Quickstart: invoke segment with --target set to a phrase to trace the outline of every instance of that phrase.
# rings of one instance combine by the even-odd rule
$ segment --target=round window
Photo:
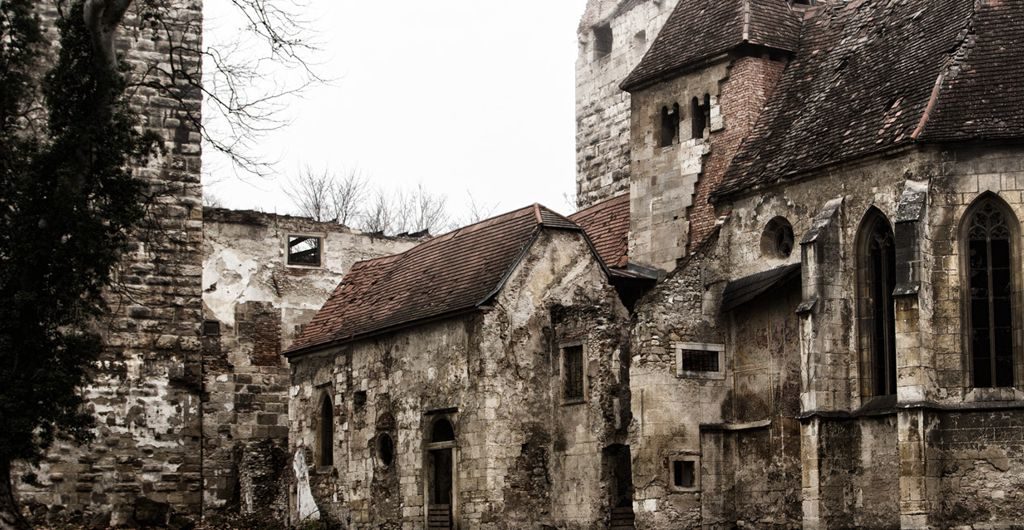
[[[378,459],[382,466],[386,467],[390,467],[394,461],[395,451],[394,441],[389,433],[380,433],[377,438],[377,453]]]
[[[763,256],[777,258],[786,258],[790,256],[793,250],[795,241],[793,229],[789,221],[783,217],[778,216],[769,221],[765,228],[761,238],[761,251]]]

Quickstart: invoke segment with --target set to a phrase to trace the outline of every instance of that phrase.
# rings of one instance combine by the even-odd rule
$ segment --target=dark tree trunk
[[[26,530],[31,528],[22,516],[17,502],[14,495],[14,489],[12,484],[11,467],[11,462],[7,461],[0,461],[0,530]]]

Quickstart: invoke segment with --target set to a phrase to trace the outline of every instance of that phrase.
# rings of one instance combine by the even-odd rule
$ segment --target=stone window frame
[[[324,267],[327,237],[327,233],[301,232],[287,232],[282,242],[284,257],[285,267],[305,269],[316,269]],[[317,265],[295,264],[290,262],[289,245],[290,239],[295,237],[308,238],[317,238],[320,243],[319,261]]]
[[[718,343],[674,342],[671,345],[675,352],[676,362],[676,374],[678,378],[721,380],[725,378],[725,355],[726,345]],[[691,371],[683,370],[683,350],[693,350],[718,353],[718,371]]]
[[[668,458],[667,475],[666,482],[670,491],[680,493],[690,493],[701,492],[701,454],[692,452],[684,452],[670,455]],[[692,462],[694,481],[693,486],[677,486],[675,483],[675,462]]]
[[[588,358],[585,343],[578,340],[560,343],[558,346],[559,378],[558,392],[562,406],[569,406],[583,404],[587,402],[589,398],[588,379]],[[581,349],[581,373],[582,397],[577,397],[567,398],[565,395],[566,381],[566,362],[565,351],[569,348],[575,348],[577,347]]]
[[[672,148],[681,142],[681,136],[680,131],[682,126],[683,118],[682,110],[678,102],[672,102],[674,103],[662,105],[659,110],[656,119],[654,120],[657,133],[657,144],[660,149]],[[666,140],[665,135],[671,136]]]
[[[1020,222],[1013,208],[999,195],[991,191],[985,191],[977,196],[968,204],[961,217],[956,232],[955,247],[959,256],[960,301],[962,369],[962,384],[968,401],[1017,400],[1024,398],[1020,390],[1024,381],[1024,346],[1021,342],[1024,331],[1021,320],[1021,311],[1024,306],[1022,299],[1024,270],[1022,266],[1021,241],[1022,234]],[[1009,231],[1010,253],[1013,293],[1010,299],[1013,355],[1013,385],[1009,387],[974,387],[973,346],[970,336],[972,327],[970,305],[970,299],[967,293],[969,281],[968,245],[970,241],[968,234],[975,211],[990,201],[1002,211],[1007,220],[1007,227]]]
[[[859,387],[863,402],[880,397],[895,396],[897,391],[895,385],[891,393],[880,393],[875,390],[876,383],[874,370],[876,353],[874,338],[874,325],[873,316],[874,308],[868,305],[869,291],[872,287],[865,261],[868,257],[869,236],[873,235],[879,223],[883,223],[888,233],[890,243],[893,247],[891,259],[895,260],[895,233],[894,226],[888,217],[877,206],[872,206],[867,209],[862,217],[854,239],[856,323],[859,381]],[[896,316],[895,311],[895,301],[890,291],[890,301],[893,305],[890,325],[894,327],[891,333],[895,335]],[[891,366],[895,371],[898,366],[896,344],[893,338]],[[890,280],[894,289],[897,283],[895,277]]]
[[[314,414],[315,421],[314,426],[314,433],[315,439],[314,446],[315,450],[314,457],[317,469],[322,470],[327,470],[333,468],[335,464],[337,433],[335,426],[336,410],[333,397],[328,389],[324,389],[320,391]],[[324,446],[324,442],[327,437],[325,431],[326,426],[325,422],[324,407],[325,403],[330,406],[330,422],[329,420],[331,441],[330,452],[330,462],[325,462]]]

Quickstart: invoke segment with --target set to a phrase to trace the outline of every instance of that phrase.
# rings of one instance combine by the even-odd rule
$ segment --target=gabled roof
[[[799,40],[800,30],[800,19],[785,0],[680,0],[642,60],[620,85],[623,90],[634,91],[677,74],[681,71],[746,44],[758,45],[788,51],[795,51]]]
[[[1024,0],[857,0],[820,8],[816,15],[806,20],[801,44],[750,135],[742,144],[714,198],[752,191],[815,169],[897,149],[922,141],[1016,139],[1024,137],[1024,18]]]
[[[488,302],[500,289],[538,233],[543,228],[582,231],[574,222],[542,206],[535,204],[438,236],[403,253],[356,263],[287,352],[288,356],[428,320],[449,316],[476,309]]]
[[[630,209],[629,194],[627,193],[596,204],[572,214],[569,218],[583,229],[590,239],[599,255],[609,268],[623,268],[627,266],[628,256],[628,237],[630,222]]]

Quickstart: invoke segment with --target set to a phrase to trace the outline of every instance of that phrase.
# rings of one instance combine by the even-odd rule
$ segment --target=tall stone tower
[[[202,502],[200,420],[201,369],[200,356],[202,233],[201,152],[200,133],[196,125],[202,102],[200,89],[170,78],[164,69],[172,67],[194,79],[201,79],[202,0],[171,0],[159,30],[143,24],[139,17],[140,1],[130,9],[118,39],[139,89],[135,92],[133,106],[140,110],[144,127],[160,134],[164,142],[163,154],[145,167],[135,168],[137,175],[146,181],[153,199],[145,225],[139,230],[116,275],[117,287],[108,291],[110,315],[103,325],[107,345],[92,385],[84,391],[97,421],[95,442],[88,446],[57,444],[35,473],[35,486],[23,481],[17,485],[20,499],[39,518],[79,519],[99,527],[125,525],[164,525],[173,513],[198,517]],[[40,14],[55,37],[56,2],[39,2]],[[157,84],[166,87],[163,91],[151,88]]]
[[[630,163],[630,95],[619,88],[620,84],[640,61],[679,0],[589,0],[578,29],[579,47],[576,69],[577,164],[577,202],[581,209],[625,191],[629,188]]]

